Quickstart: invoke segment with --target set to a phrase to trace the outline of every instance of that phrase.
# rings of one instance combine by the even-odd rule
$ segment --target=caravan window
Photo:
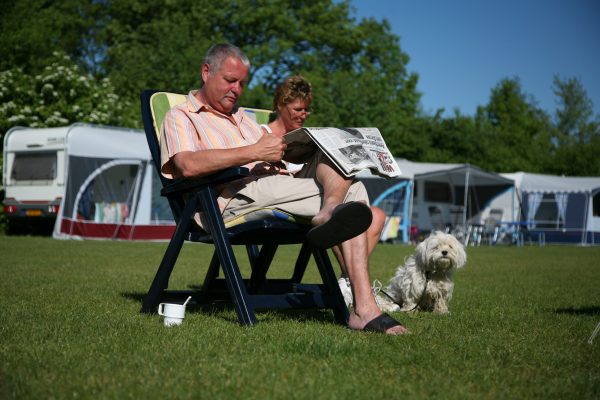
[[[593,216],[596,217],[600,217],[600,191],[593,196]]]
[[[536,226],[538,228],[556,229],[561,228],[564,222],[560,220],[557,203],[556,202],[555,195],[551,193],[545,193],[536,212],[534,220],[535,220]]]
[[[42,181],[46,180],[50,181],[56,179],[57,169],[57,152],[37,152],[35,153],[15,153],[15,157],[10,175],[12,181],[16,183],[26,181]]]
[[[77,213],[78,219],[93,220],[96,222],[109,223],[121,223],[127,220],[130,215],[136,180],[140,165],[119,164],[110,167],[98,173],[83,191],[77,205]]]
[[[160,192],[162,187],[162,184],[158,175],[155,171],[153,171],[152,178],[152,188],[151,211],[151,220],[155,223],[168,223],[174,221],[173,215],[168,202],[165,197],[161,196]]]
[[[429,202],[440,203],[452,203],[452,193],[450,185],[448,183],[440,182],[434,182],[426,181],[424,186],[424,197],[425,201]]]

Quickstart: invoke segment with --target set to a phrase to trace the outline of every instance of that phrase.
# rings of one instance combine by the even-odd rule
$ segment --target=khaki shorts
[[[245,185],[228,203],[223,213],[224,222],[239,216],[259,209],[270,208],[279,210],[301,218],[311,218],[320,211],[322,204],[322,188],[315,178],[317,165],[324,156],[319,151],[311,162],[306,164],[295,176],[283,175],[274,175],[264,176]],[[356,201],[361,201],[369,205],[368,194],[363,184],[358,181],[353,181],[343,202]]]

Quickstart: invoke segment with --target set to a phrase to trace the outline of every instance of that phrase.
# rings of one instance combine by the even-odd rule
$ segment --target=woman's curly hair
[[[308,102],[312,102],[312,87],[310,82],[300,75],[295,75],[287,78],[280,84],[277,86],[274,97],[273,104],[273,110],[276,111],[279,104],[286,105],[298,99],[304,100]]]

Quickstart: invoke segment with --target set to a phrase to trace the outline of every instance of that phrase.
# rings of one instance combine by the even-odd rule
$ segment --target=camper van
[[[5,189],[4,212],[9,223],[9,227],[24,226],[38,227],[47,226],[51,227],[56,217],[64,191],[65,175],[66,136],[70,127],[39,129],[20,127],[14,127],[7,132],[4,139],[3,185]]]

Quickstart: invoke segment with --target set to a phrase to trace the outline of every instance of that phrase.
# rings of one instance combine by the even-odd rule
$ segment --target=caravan
[[[58,238],[78,238],[144,240],[164,240],[170,238],[174,229],[173,218],[166,200],[159,195],[160,184],[157,172],[150,166],[150,156],[144,133],[140,130],[77,123],[67,127],[57,128],[16,128],[10,130],[5,139],[5,150],[4,182],[6,189],[5,210],[9,219],[26,219],[35,223],[45,222],[54,226],[53,237]]]
[[[38,129],[19,127],[14,127],[7,132],[4,138],[4,144],[3,185],[5,189],[4,212],[10,226],[13,230],[16,226],[28,224],[38,228],[52,226],[56,217],[64,190],[65,176],[65,155],[66,139],[69,127]]]
[[[484,211],[484,215],[495,210],[502,210],[512,223],[518,230],[520,240],[542,243],[555,243],[589,245],[597,245],[600,241],[600,177],[571,177],[521,172],[501,174],[505,177],[515,182],[515,190],[507,192],[493,200]]]
[[[512,180],[468,164],[453,164],[413,162],[405,159],[395,159],[401,171],[400,179],[390,180],[374,176],[369,173],[358,173],[358,178],[364,183],[373,205],[381,207],[388,217],[382,240],[399,239],[405,243],[416,240],[415,236],[435,230],[452,230],[455,235],[467,242],[469,238],[469,231],[474,227],[482,226],[482,211],[491,200],[515,186]]]

